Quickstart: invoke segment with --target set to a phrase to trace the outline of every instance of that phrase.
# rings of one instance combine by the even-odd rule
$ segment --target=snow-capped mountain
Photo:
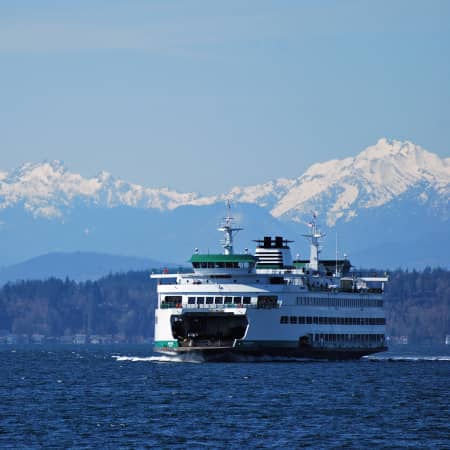
[[[140,208],[153,208],[163,210],[170,210],[183,205],[200,205],[214,202],[214,198],[200,198],[196,193],[179,193],[165,188],[157,189],[149,188],[134,184],[115,178],[109,173],[104,171],[92,178],[84,178],[79,174],[72,173],[58,160],[35,164],[27,163],[11,173],[0,172],[0,210],[21,204],[36,217],[43,217],[52,218],[63,217],[64,211],[71,207],[75,200],[91,205],[111,208],[119,206],[126,206]]]
[[[252,203],[268,209],[274,217],[298,221],[313,210],[318,211],[325,218],[328,226],[332,226],[340,219],[350,220],[358,214],[358,210],[379,207],[404,194],[411,189],[421,185],[418,202],[426,202],[435,191],[443,205],[448,205],[450,194],[450,158],[443,159],[410,142],[390,141],[381,138],[374,146],[369,147],[355,157],[314,164],[298,179],[280,179],[255,186],[235,187],[228,193],[217,196],[203,197],[196,193],[181,193],[165,188],[150,188],[117,179],[107,172],[103,172],[92,178],[84,178],[79,174],[70,173],[59,160],[40,164],[27,163],[12,173],[0,172],[0,208],[4,209],[20,203],[34,215],[49,218],[62,217],[65,209],[70,208],[73,200],[80,200],[88,204],[104,207],[126,206],[147,209],[172,210],[181,206],[196,206],[209,205],[228,199],[242,203]]]
[[[251,202],[270,207],[274,217],[299,221],[310,215],[311,210],[318,211],[321,217],[325,217],[328,226],[334,226],[339,219],[350,220],[362,209],[378,208],[420,186],[417,201],[422,204],[433,198],[433,207],[443,207],[442,213],[448,215],[450,192],[450,158],[442,159],[435,155],[410,142],[389,141],[381,138],[374,146],[369,147],[357,156],[313,165],[300,177],[295,180],[282,180],[248,188],[236,188],[230,192],[236,201]]]
[[[206,248],[217,249],[218,236],[213,232],[224,213],[224,199],[233,201],[233,213],[246,230],[240,234],[248,240],[242,245],[247,245],[264,234],[285,234],[303,243],[302,238],[296,238],[304,231],[300,223],[309,220],[312,209],[316,211],[324,227],[337,229],[350,252],[374,256],[380,248],[379,264],[396,265],[415,264],[450,265],[447,255],[450,250],[450,158],[443,159],[413,143],[382,139],[354,157],[314,164],[299,178],[273,180],[259,185],[233,188],[230,192],[215,196],[204,196],[194,193],[181,193],[165,188],[152,188],[130,183],[103,172],[90,179],[71,172],[58,160],[36,164],[28,163],[12,172],[0,171],[0,265],[12,263],[53,251],[91,251],[152,258],[168,261],[185,261],[192,247],[204,244]],[[396,246],[395,259],[388,250]],[[423,237],[427,234],[431,238],[424,242]],[[304,247],[298,251],[305,254]]]

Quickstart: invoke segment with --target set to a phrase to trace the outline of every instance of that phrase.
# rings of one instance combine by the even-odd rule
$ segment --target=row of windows
[[[188,304],[196,304],[200,305],[205,304],[251,304],[251,298],[244,296],[245,297],[239,296],[224,296],[226,297],[218,296],[214,297],[210,296],[201,296],[197,297],[188,297]]]
[[[251,305],[251,296],[196,296],[198,297],[189,296],[186,302],[190,305],[210,305],[214,304],[219,305],[227,304],[242,305]],[[259,295],[257,299],[257,303],[258,307],[277,307],[278,296]],[[164,307],[173,307],[177,305],[182,305],[183,296],[166,295],[160,304]]]
[[[313,342],[384,342],[385,338],[384,334],[332,334],[322,333],[318,334],[316,333],[313,338]]]
[[[382,300],[377,300],[366,298],[348,298],[326,297],[318,297],[300,296],[296,298],[297,301],[297,305],[329,306],[344,307],[356,308],[365,307],[382,307],[383,305]]]
[[[322,317],[290,316],[280,316],[280,324],[306,324],[341,325],[385,325],[385,318],[371,318],[349,317]]]

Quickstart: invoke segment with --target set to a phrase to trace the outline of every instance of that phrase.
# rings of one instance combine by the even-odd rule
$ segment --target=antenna
[[[317,212],[312,211],[313,219],[308,222],[307,226],[311,228],[311,234],[303,234],[303,236],[308,238],[311,242],[310,247],[310,253],[309,268],[313,270],[317,271],[319,266],[319,254],[321,249],[320,244],[320,239],[326,235],[321,233],[318,227],[316,220],[317,216]]]
[[[335,254],[336,260],[335,277],[338,277],[338,234],[336,229],[336,243],[335,241],[336,247],[336,256]]]
[[[233,222],[234,218],[231,215],[231,209],[230,202],[231,201],[227,200],[227,204],[228,214],[224,219],[222,226],[218,230],[224,232],[224,240],[221,242],[224,249],[224,254],[228,255],[233,254],[233,233],[237,232],[243,229],[238,227],[233,227]]]

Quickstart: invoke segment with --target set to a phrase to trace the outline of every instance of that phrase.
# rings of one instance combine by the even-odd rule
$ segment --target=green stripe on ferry
[[[308,263],[304,262],[302,262],[294,261],[293,263],[294,267],[298,268],[302,268],[307,266]]]
[[[164,341],[155,341],[154,343],[154,347],[161,348],[176,348],[179,346],[177,340],[168,340]]]
[[[233,254],[229,255],[221,254],[195,254],[191,256],[190,262],[232,262],[255,262],[255,257],[251,255],[247,254]]]

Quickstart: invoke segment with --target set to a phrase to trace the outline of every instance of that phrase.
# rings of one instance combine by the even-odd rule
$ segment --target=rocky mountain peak
[[[283,217],[293,220],[302,220],[313,209],[319,211],[322,217],[326,217],[327,225],[332,226],[340,219],[350,220],[357,215],[359,209],[378,207],[391,201],[419,185],[423,185],[425,189],[431,189],[437,192],[447,204],[450,191],[450,172],[448,162],[409,141],[404,142],[382,138],[374,145],[367,148],[355,157],[318,163],[310,167],[272,208],[272,214],[276,217]]]
[[[67,169],[62,161],[56,160],[37,164],[27,163],[10,173],[0,172],[0,209],[22,204],[31,214],[50,218],[63,216],[65,209],[70,208],[76,198],[85,203],[109,208],[122,205],[136,208],[169,210],[188,205],[210,205],[226,199],[239,202],[256,204],[271,211],[274,217],[297,221],[304,220],[312,209],[318,211],[330,227],[339,219],[350,220],[362,209],[382,206],[410,191],[415,187],[421,186],[422,191],[417,194],[422,202],[430,197],[430,191],[436,192],[441,202],[448,203],[450,195],[450,158],[442,159],[410,141],[399,141],[382,138],[374,145],[368,147],[356,156],[314,164],[302,175],[294,179],[280,179],[253,186],[235,187],[229,192],[218,196],[202,197],[195,193],[181,193],[165,188],[151,188],[126,182],[105,171],[100,172],[97,176],[86,178]]]

